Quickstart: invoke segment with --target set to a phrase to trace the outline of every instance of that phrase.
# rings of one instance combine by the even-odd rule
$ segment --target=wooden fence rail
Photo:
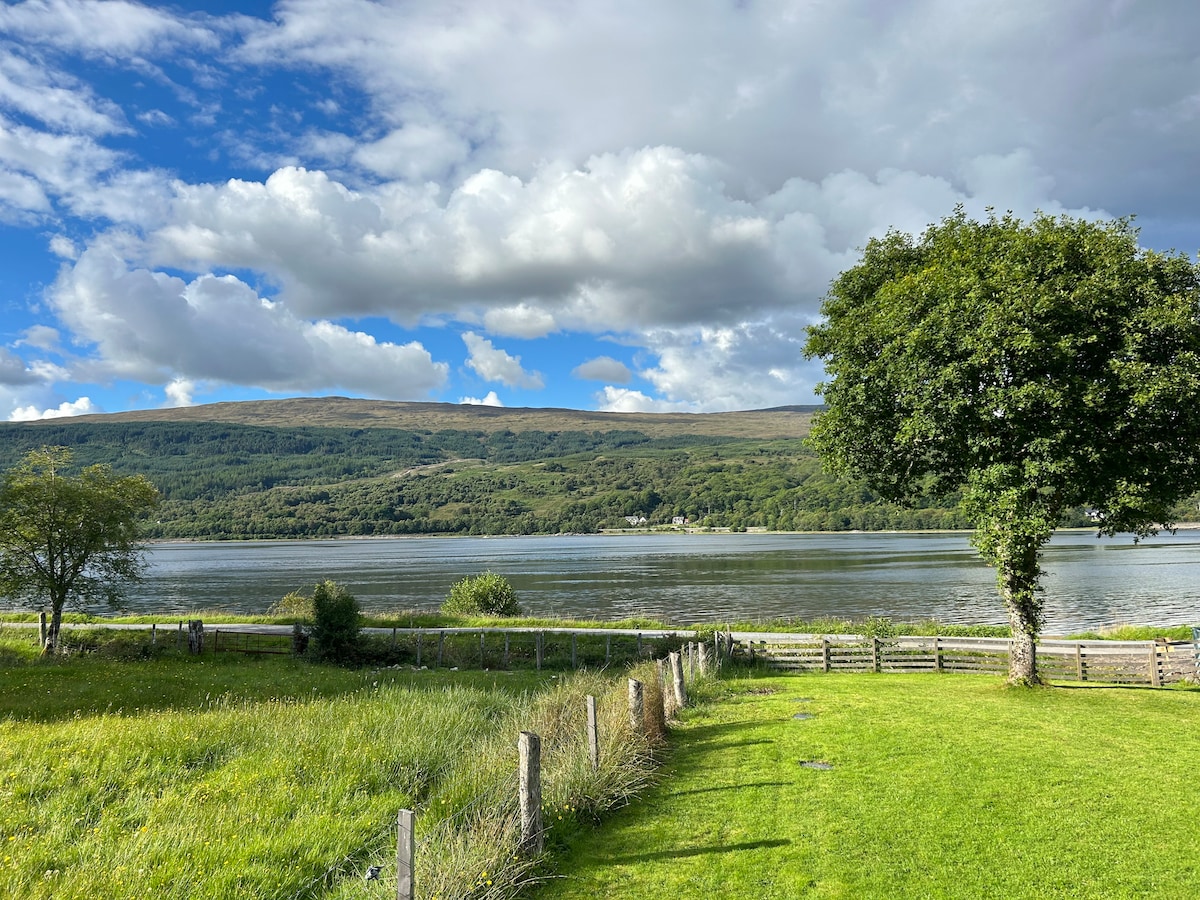
[[[1007,672],[1011,642],[1004,638],[982,638],[923,636],[870,637],[853,635],[734,633],[734,658],[757,662],[770,668],[787,671],[860,672],[971,672],[1001,674]],[[1047,639],[1037,642],[1038,667],[1044,677],[1055,680],[1161,685],[1200,677],[1200,649],[1192,641],[1077,641]]]

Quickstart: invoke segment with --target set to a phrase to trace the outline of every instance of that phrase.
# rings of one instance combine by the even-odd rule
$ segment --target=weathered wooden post
[[[1077,679],[1081,682],[1086,680],[1082,650],[1082,645],[1079,643],[1075,643],[1075,662]]]
[[[628,681],[628,700],[630,724],[635,733],[645,734],[644,707],[644,685],[640,680],[631,678]]]
[[[544,840],[541,813],[541,739],[536,733],[521,731],[519,738],[519,786],[521,833],[519,848],[521,853],[527,856],[541,854]]]
[[[397,627],[394,626],[392,630],[391,639],[391,649],[395,650],[397,643]]]
[[[831,669],[830,651],[830,643],[827,637],[823,636],[821,640],[822,666],[822,671],[827,674]]]
[[[415,900],[415,866],[414,815],[412,810],[403,809],[398,812],[397,825],[397,900]]]
[[[481,630],[479,634],[480,660],[480,667],[481,669],[485,668],[485,633]]]
[[[445,632],[439,630],[438,635],[438,644],[435,668],[439,668],[442,667],[444,654]]]
[[[669,664],[667,659],[658,659],[656,663],[660,688],[659,692],[662,698],[662,703],[664,719],[669,719],[673,717],[675,712],[675,696],[669,670]]]
[[[686,646],[687,650],[687,680],[694,682],[696,674],[697,660],[696,643],[689,641]]]
[[[596,697],[592,695],[587,695],[586,699],[589,757],[593,772],[598,771],[600,762],[598,727],[597,716]]]
[[[640,659],[642,655],[642,635],[639,631],[636,636],[636,656]]]
[[[298,622],[293,624],[292,631],[292,653],[297,656],[301,655],[306,648],[306,638],[301,624]]]
[[[540,672],[542,668],[544,647],[544,632],[537,632],[535,640],[536,666],[537,671]]]
[[[697,646],[698,668],[700,675],[707,675],[710,665],[708,643],[702,641]]]
[[[606,638],[605,665],[609,665],[611,661],[611,649],[612,637],[610,633]]]
[[[510,633],[505,631],[504,636],[503,669],[507,669],[510,668]]]
[[[943,672],[943,659],[939,636],[934,636],[933,642],[934,640],[933,646],[935,658],[935,671],[939,672]]]
[[[571,665],[573,670],[578,669],[577,658],[577,635],[574,633],[571,634]]]
[[[39,648],[45,649],[48,637],[48,632],[47,615],[43,610],[39,615],[40,641]]]
[[[678,652],[674,652],[669,655],[670,668],[672,673],[674,693],[676,705],[679,709],[686,707],[687,703],[687,690],[684,677],[682,658]]]
[[[881,669],[880,638],[877,636],[872,636],[872,655],[873,671],[879,673]]]
[[[416,635],[416,667],[420,670],[422,663],[423,635],[419,630]]]
[[[189,620],[188,627],[188,639],[189,653],[192,655],[198,655],[203,652],[204,636],[203,620]]]
[[[1148,661],[1151,685],[1155,687],[1161,687],[1161,675],[1158,660],[1158,649],[1157,644],[1153,644],[1150,648]]]
[[[183,626],[184,624],[182,620],[180,620],[178,625],[176,647],[177,650],[182,647],[183,635]]]
[[[150,642],[151,646],[156,646],[157,642],[157,638],[156,623],[151,624],[150,638]]]

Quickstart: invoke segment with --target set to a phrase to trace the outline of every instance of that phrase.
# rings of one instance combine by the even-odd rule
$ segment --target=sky
[[[127,0],[28,0],[0,5],[0,419],[18,420],[273,397],[332,396],[597,410],[710,412],[813,403],[822,368],[801,351],[830,281],[889,228],[917,233],[955,211],[1065,214],[1093,218],[1135,217],[1143,247],[1194,254],[1200,244],[1200,6],[1188,0],[655,0],[302,0],[139,4]]]

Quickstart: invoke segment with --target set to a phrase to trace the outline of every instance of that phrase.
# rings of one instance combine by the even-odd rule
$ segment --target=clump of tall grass
[[[492,900],[513,897],[520,887],[545,875],[547,860],[572,832],[590,826],[606,812],[631,801],[654,777],[654,740],[630,724],[625,678],[583,672],[562,679],[547,692],[525,695],[507,711],[490,734],[475,744],[470,765],[458,768],[441,780],[417,812],[415,874],[418,897]],[[542,810],[547,851],[541,858],[521,855],[517,775],[517,744],[520,731],[531,731],[542,737]],[[337,898],[395,896],[395,878],[365,883],[347,881],[332,895]],[[592,769],[587,737],[586,696],[597,696],[597,719],[600,748],[598,769]],[[391,854],[383,852],[373,862],[387,871],[394,871]],[[656,668],[647,665],[637,671],[648,685],[655,680]]]

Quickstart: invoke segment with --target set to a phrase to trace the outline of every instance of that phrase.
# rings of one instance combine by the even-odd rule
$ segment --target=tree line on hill
[[[697,527],[791,531],[956,529],[971,527],[955,496],[905,507],[886,502],[857,480],[830,476],[802,440],[754,440],[698,435],[652,438],[638,431],[441,431],[380,428],[270,427],[200,422],[114,422],[0,426],[0,469],[14,465],[25,453],[40,446],[68,446],[79,465],[108,464],[119,474],[147,476],[163,498],[144,530],[153,539],[232,539],[380,535],[589,533],[608,528],[631,528],[627,516],[650,527],[669,526],[678,517]],[[1084,510],[1076,510],[1065,524],[1088,525]]]

